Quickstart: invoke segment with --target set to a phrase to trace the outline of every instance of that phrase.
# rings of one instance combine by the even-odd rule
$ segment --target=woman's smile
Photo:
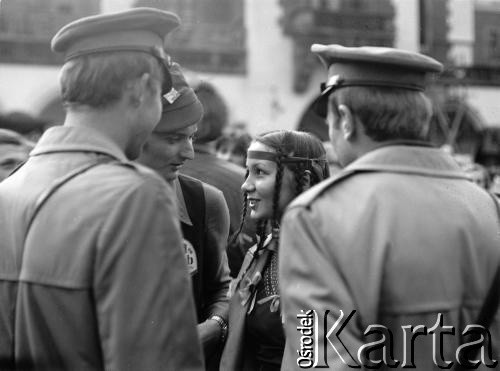
[[[257,208],[259,201],[259,199],[253,198],[248,198],[248,207],[249,205],[250,209],[255,210]]]

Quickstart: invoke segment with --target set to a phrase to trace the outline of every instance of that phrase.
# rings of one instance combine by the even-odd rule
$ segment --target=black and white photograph
[[[0,0],[0,371],[286,371],[312,369],[345,371],[353,369],[484,370],[500,368],[500,0]]]

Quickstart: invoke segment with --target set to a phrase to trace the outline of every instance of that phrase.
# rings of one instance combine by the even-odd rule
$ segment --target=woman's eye
[[[165,142],[169,144],[175,144],[179,139],[177,137],[173,136],[168,136],[164,137]]]

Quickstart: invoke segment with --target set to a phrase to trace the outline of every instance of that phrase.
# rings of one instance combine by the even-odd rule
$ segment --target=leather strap
[[[47,189],[43,191],[37,199],[36,203],[28,222],[25,235],[25,240],[37,215],[42,207],[53,194],[62,186],[68,182],[72,179],[85,172],[105,162],[109,162],[109,159],[103,160],[102,159],[91,163],[87,163],[77,168],[65,175],[55,180]]]

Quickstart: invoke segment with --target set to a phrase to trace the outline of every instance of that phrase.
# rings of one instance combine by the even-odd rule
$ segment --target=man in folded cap
[[[311,50],[326,64],[328,74],[317,107],[320,114],[326,115],[331,141],[344,171],[302,195],[290,206],[282,221],[280,247],[280,285],[284,308],[287,343],[282,370],[290,370],[313,366],[341,370],[360,367],[380,368],[409,367],[425,370],[449,368],[450,362],[457,363],[457,348],[471,337],[462,336],[464,327],[475,322],[500,262],[500,223],[493,198],[470,181],[449,154],[429,145],[426,140],[432,111],[431,101],[423,92],[430,76],[442,70],[442,65],[432,58],[416,53],[391,48],[371,47],[348,48],[337,45],[313,45]],[[499,356],[500,330],[498,320],[490,327],[492,348],[483,343],[485,351],[482,362],[489,364]],[[314,333],[309,341],[302,332],[308,326]]]
[[[179,18],[172,13],[146,8],[138,8],[123,12],[82,18],[63,27],[52,39],[52,50],[66,54],[60,76],[62,99],[67,110],[64,125],[46,130],[24,165],[0,185],[0,345],[1,369],[84,370],[202,370],[203,362],[196,327],[196,318],[184,254],[173,190],[154,172],[130,161],[138,156],[145,141],[161,117],[161,95],[172,88],[162,47],[164,36],[179,25]]]
[[[194,159],[193,139],[197,131],[197,126],[203,115],[203,108],[192,88],[188,85],[178,63],[173,63],[169,69],[173,84],[173,92],[165,97],[161,119],[146,143],[139,161],[155,170],[175,189],[183,235],[184,250],[192,283],[198,322],[198,329],[204,351],[208,369],[218,370],[218,356],[222,349],[227,332],[228,292],[230,279],[226,251],[229,229],[229,212],[224,196],[220,190],[199,180],[179,173],[185,162]]]

